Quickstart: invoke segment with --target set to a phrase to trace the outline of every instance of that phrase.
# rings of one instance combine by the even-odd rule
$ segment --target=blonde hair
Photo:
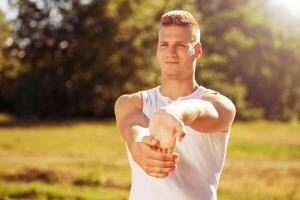
[[[180,26],[189,26],[191,30],[192,36],[192,42],[200,42],[200,29],[198,24],[194,17],[187,11],[183,10],[174,10],[166,13],[161,17],[161,26],[177,25]]]

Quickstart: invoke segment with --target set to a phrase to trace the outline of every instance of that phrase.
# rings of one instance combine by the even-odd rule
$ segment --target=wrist
[[[143,137],[147,135],[147,129],[141,126],[138,125],[134,125],[130,127],[127,131],[127,135],[129,136],[127,140],[126,139],[126,143],[130,151],[131,151],[133,145],[139,142],[142,142]]]
[[[175,102],[168,105],[169,106],[164,107],[165,112],[166,112],[173,115],[175,117],[181,121],[185,124],[187,125],[192,122],[196,119],[198,114],[194,111],[196,110],[189,110],[189,112],[185,111],[187,110],[183,108],[187,107],[181,103],[183,102]]]
[[[161,110],[162,113],[163,111],[163,114],[171,115],[178,120],[183,121],[181,122],[185,123],[185,116],[183,111],[180,106],[181,105],[179,105],[175,102],[176,103],[172,103],[167,106],[163,107]]]
[[[127,147],[131,154],[132,154],[132,149],[134,145],[136,142],[131,140],[129,140],[125,142],[127,146]]]

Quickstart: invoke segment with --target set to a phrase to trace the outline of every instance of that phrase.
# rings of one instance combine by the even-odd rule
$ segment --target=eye
[[[185,46],[187,45],[182,44],[176,44],[177,47],[182,49],[187,47]]]
[[[167,47],[167,44],[166,43],[162,43],[161,42],[160,47]]]

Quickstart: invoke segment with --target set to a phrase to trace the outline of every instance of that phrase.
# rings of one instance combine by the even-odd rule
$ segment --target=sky
[[[273,4],[275,6],[282,8],[282,9],[287,11],[290,15],[299,19],[300,19],[300,0],[269,0],[270,4]]]

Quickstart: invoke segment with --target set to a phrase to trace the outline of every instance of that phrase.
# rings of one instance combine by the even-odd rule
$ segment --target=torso
[[[176,151],[181,157],[176,170],[168,177],[161,179],[155,178],[148,175],[134,162],[129,151],[127,151],[132,173],[132,185],[130,195],[130,200],[160,200],[158,199],[169,200],[212,200],[216,199],[216,192],[219,179],[224,163],[229,135],[229,131],[226,133],[200,133],[187,126],[186,128],[187,134],[183,141],[176,145]],[[143,104],[142,112],[150,119],[152,114],[163,106],[170,104],[173,101],[167,97],[162,96],[158,87],[145,91],[140,92]],[[179,97],[177,101],[196,98],[200,99],[206,94],[213,92],[201,86],[191,94],[183,97]]]

